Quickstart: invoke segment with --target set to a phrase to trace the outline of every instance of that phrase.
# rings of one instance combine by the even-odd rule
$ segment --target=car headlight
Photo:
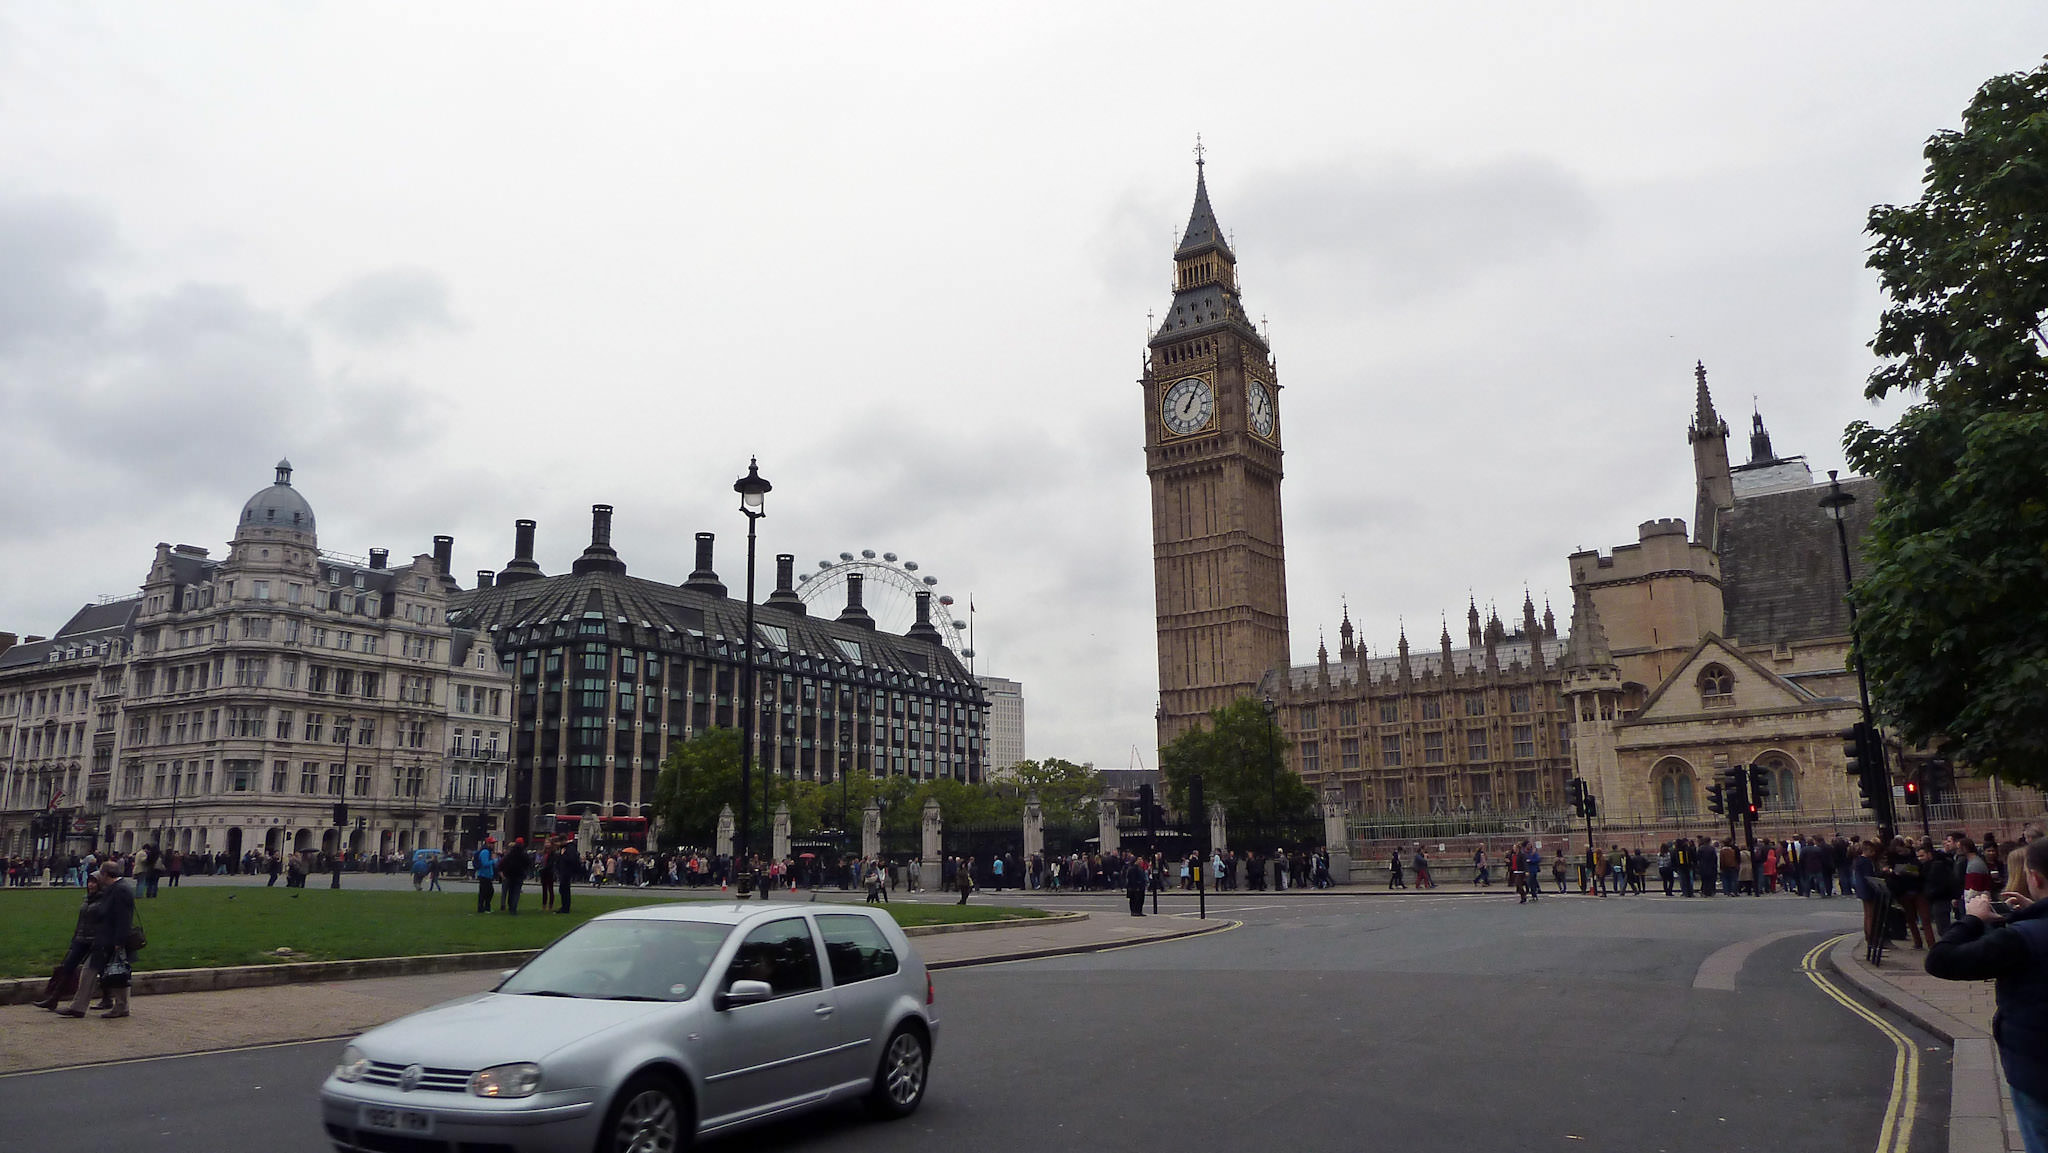
[[[333,1075],[344,1082],[357,1082],[367,1070],[369,1063],[368,1059],[362,1051],[353,1045],[345,1046]]]
[[[472,1074],[468,1082],[468,1090],[472,1095],[494,1098],[523,1098],[531,1095],[539,1089],[541,1078],[540,1066],[533,1063],[513,1063],[484,1069]]]

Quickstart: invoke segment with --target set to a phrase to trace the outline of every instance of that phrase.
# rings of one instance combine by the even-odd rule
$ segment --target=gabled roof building
[[[741,672],[746,662],[746,603],[730,595],[714,568],[714,534],[697,533],[695,568],[675,584],[631,575],[611,542],[612,507],[593,507],[591,542],[566,573],[548,576],[533,562],[534,521],[517,522],[513,558],[500,572],[479,572],[477,587],[451,596],[453,623],[486,639],[512,672],[516,699],[512,829],[530,831],[546,817],[643,817],[651,807],[660,765],[670,745],[712,727],[740,728]],[[861,576],[848,577],[848,602],[834,619],[812,616],[794,589],[793,555],[776,557],[776,587],[756,609],[752,648],[757,706],[755,763],[785,780],[832,781],[851,773],[980,781],[985,770],[984,694],[931,624],[929,593],[921,592],[916,623],[903,636],[880,632],[864,605]]]

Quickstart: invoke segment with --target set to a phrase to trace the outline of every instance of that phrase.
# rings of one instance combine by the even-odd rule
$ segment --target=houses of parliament
[[[1760,414],[1752,416],[1746,462],[1731,463],[1730,428],[1713,403],[1705,365],[1694,365],[1694,412],[1672,414],[1672,443],[1689,447],[1696,499],[1687,517],[1654,517],[1641,523],[1636,541],[1567,555],[1572,594],[1567,631],[1525,594],[1515,621],[1467,602],[1463,630],[1413,644],[1403,630],[1391,651],[1371,653],[1340,606],[1336,655],[1320,646],[1314,664],[1291,664],[1282,508],[1284,410],[1273,354],[1240,300],[1235,254],[1215,216],[1199,156],[1193,209],[1174,255],[1173,303],[1148,343],[1142,386],[1153,534],[1161,747],[1206,720],[1210,710],[1249,694],[1265,703],[1285,739],[1291,766],[1324,801],[1366,820],[1484,812],[1554,812],[1566,808],[1569,779],[1587,779],[1608,819],[1672,824],[1705,818],[1705,787],[1729,764],[1763,764],[1772,777],[1767,807],[1824,831],[1863,823],[1855,782],[1846,773],[1839,732],[1859,718],[1838,534],[1820,499],[1832,490],[1799,456],[1778,456]],[[1877,492],[1869,480],[1847,478],[1847,530],[1853,569]],[[1894,768],[1909,772],[1918,753],[1901,749]]]

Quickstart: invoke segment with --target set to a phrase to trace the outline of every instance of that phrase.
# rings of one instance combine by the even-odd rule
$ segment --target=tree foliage
[[[1258,823],[1297,817],[1309,811],[1316,800],[1311,790],[1285,762],[1286,741],[1257,699],[1245,697],[1211,711],[1208,728],[1190,729],[1161,750],[1161,768],[1167,783],[1167,804],[1177,812],[1187,813],[1187,782],[1194,773],[1203,776],[1205,803],[1222,803],[1231,821]]]
[[[740,811],[740,773],[741,745],[739,732],[726,727],[699,731],[688,740],[673,744],[658,774],[653,804],[662,842],[707,847],[713,845],[720,808],[730,805],[736,816]]]
[[[2048,343],[2042,329],[2048,306],[2048,67],[1992,79],[1977,92],[1958,130],[1938,132],[1927,143],[1923,196],[1912,206],[1876,206],[1869,216],[1870,260],[1889,299],[1871,347],[1881,360],[1865,391],[1873,401],[1902,390],[1922,398],[1888,430],[1857,421],[1845,435],[1848,461],[1881,485],[1853,599],[1859,610],[1859,647],[1879,709],[1910,741],[1938,741],[1967,764],[2018,782],[2048,786]]]
[[[751,842],[759,842],[772,825],[762,810],[790,804],[792,837],[807,838],[844,832],[849,844],[857,844],[865,809],[872,799],[881,802],[884,829],[899,832],[920,829],[925,801],[936,798],[949,825],[1021,824],[1025,800],[1035,789],[1050,823],[1091,818],[1102,790],[1101,777],[1091,769],[1058,758],[1020,762],[1014,775],[997,782],[970,784],[946,778],[920,782],[904,776],[877,778],[858,773],[849,774],[844,781],[791,780],[774,773],[764,784],[758,765],[750,783]],[[708,847],[714,844],[719,810],[729,804],[737,818],[740,811],[740,736],[736,729],[707,729],[673,746],[660,771],[653,800],[661,843]]]

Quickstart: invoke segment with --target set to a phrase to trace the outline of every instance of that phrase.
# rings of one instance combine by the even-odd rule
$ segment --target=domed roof
[[[315,517],[309,504],[290,484],[292,468],[288,460],[280,460],[276,468],[276,479],[272,485],[254,494],[243,506],[238,528],[274,527],[309,533],[315,532]]]

